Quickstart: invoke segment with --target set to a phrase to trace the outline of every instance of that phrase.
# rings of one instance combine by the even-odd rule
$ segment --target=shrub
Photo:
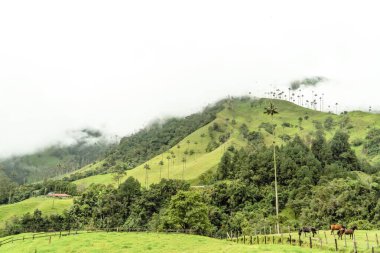
[[[356,139],[352,142],[353,146],[357,147],[362,145],[364,142],[362,139]]]
[[[260,124],[259,129],[263,128],[265,131],[271,134],[273,134],[276,126],[276,124],[266,123],[268,122],[264,123],[264,122]]]

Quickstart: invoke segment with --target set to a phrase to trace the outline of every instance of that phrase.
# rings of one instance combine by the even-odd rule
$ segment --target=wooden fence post
[[[49,238],[49,244],[51,244],[51,235]]]
[[[257,244],[259,244],[260,243],[258,234],[257,236]]]
[[[374,248],[374,246],[372,246],[372,253],[375,253]]]
[[[272,244],[274,244],[274,236],[272,236]]]
[[[312,250],[312,239],[313,238],[309,237],[310,243],[310,247]]]
[[[344,234],[344,245],[345,243],[344,247],[347,247],[346,236],[346,234]]]
[[[246,244],[246,237],[243,233],[243,243]]]
[[[368,234],[366,231],[366,237],[367,247],[367,251],[369,248],[369,242],[368,238]]]
[[[289,240],[290,238],[289,242],[291,246],[292,244],[292,239],[291,234],[289,234]]]
[[[377,247],[379,247],[379,245],[378,236],[376,232],[375,236],[376,234],[376,239]]]
[[[326,233],[326,231],[324,231],[324,233],[326,245],[328,244]]]
[[[334,240],[335,242],[335,251],[338,251],[338,245],[336,237]]]
[[[283,244],[283,234],[281,232],[281,244]]]
[[[303,245],[302,244],[301,239],[301,235],[299,235],[299,246]]]
[[[250,239],[250,243],[252,246],[253,242],[253,238],[251,234]]]
[[[357,247],[355,235],[353,235],[353,239],[354,253],[357,253]]]
[[[264,235],[264,244],[266,244],[267,240],[266,235]]]

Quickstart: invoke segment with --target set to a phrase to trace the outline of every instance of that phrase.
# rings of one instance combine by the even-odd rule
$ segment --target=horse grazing
[[[330,224],[331,236],[335,230],[338,230],[338,234],[339,232],[343,227],[345,230],[345,226],[338,224],[332,224],[331,226]]]
[[[344,233],[345,234],[350,236],[350,239],[352,239],[354,234],[355,230],[359,229],[358,228],[355,224],[352,228],[348,229],[343,228],[339,230],[338,234],[338,238],[342,239]]]
[[[311,231],[313,238],[314,236],[317,232],[317,229],[314,227],[303,227],[301,228],[300,228],[298,233],[300,237],[302,233],[303,232],[306,238],[306,233],[310,233]]]

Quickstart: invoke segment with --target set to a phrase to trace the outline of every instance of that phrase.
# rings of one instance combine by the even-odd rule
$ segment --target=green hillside
[[[57,214],[61,214],[64,210],[69,208],[73,204],[73,199],[55,199],[43,197],[37,197],[35,198],[30,198],[26,200],[13,204],[4,205],[0,205],[0,228],[4,226],[5,222],[10,220],[13,217],[20,217],[24,214],[28,212],[32,214],[36,208],[43,212],[44,215]]]
[[[367,159],[371,164],[376,164],[379,160],[379,154],[368,155],[364,147],[369,129],[380,127],[380,115],[361,112],[351,112],[339,115],[311,110],[283,100],[272,100],[280,113],[274,117],[272,122],[271,118],[263,113],[265,107],[269,104],[270,100],[266,99],[254,100],[246,98],[228,100],[224,101],[224,109],[218,113],[215,119],[206,125],[196,130],[162,153],[128,171],[122,180],[130,176],[136,177],[144,186],[146,181],[146,174],[148,174],[148,184],[155,183],[160,180],[160,169],[162,178],[168,178],[168,166],[169,168],[169,178],[182,179],[182,173],[185,180],[190,180],[196,183],[202,174],[216,168],[226,148],[231,145],[237,147],[247,145],[247,140],[242,132],[242,126],[247,125],[247,131],[254,131],[261,132],[264,136],[266,144],[271,144],[274,136],[265,130],[271,124],[276,124],[276,141],[278,145],[285,143],[287,138],[299,135],[306,143],[310,143],[318,129],[325,131],[326,138],[330,139],[338,129],[343,129],[351,135],[350,140],[358,157]],[[75,181],[78,186],[85,187],[92,183],[116,184],[112,172],[88,177]],[[100,160],[97,164],[87,166],[82,171],[94,171],[106,162]],[[216,147],[213,151],[206,150],[209,145]],[[145,163],[151,168],[147,172],[144,168]],[[225,142],[220,139],[228,134]],[[165,165],[158,165],[162,159]],[[169,165],[166,157],[170,156]],[[186,164],[182,160],[186,158]],[[192,149],[193,155],[189,154]]]

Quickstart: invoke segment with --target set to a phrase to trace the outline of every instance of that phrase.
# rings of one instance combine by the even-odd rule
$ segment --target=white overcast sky
[[[327,103],[339,102],[341,109],[367,109],[369,105],[380,110],[379,90],[380,80],[380,18],[378,1],[210,1],[205,0],[199,1],[68,1],[15,1],[0,1],[0,156],[28,152],[54,142],[64,139],[67,131],[84,127],[100,128],[111,134],[125,135],[142,127],[155,118],[171,115],[184,115],[199,110],[206,105],[228,95],[261,94],[271,87],[286,87],[291,80],[317,75],[328,77],[330,81],[317,89],[326,94]]]

